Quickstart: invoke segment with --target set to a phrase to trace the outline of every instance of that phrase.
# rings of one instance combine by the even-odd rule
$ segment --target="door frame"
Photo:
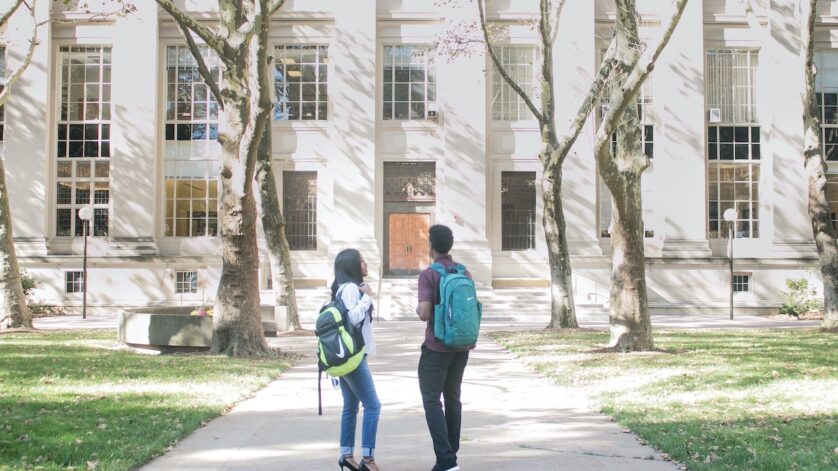
[[[384,237],[383,250],[384,254],[383,261],[383,276],[390,278],[410,278],[415,277],[419,273],[401,274],[390,274],[389,259],[389,215],[395,213],[399,214],[402,213],[428,214],[429,218],[429,225],[433,225],[435,218],[435,205],[433,202],[423,201],[421,202],[388,202],[384,203],[383,214]]]

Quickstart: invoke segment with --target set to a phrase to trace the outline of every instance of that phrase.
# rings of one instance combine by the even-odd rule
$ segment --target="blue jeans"
[[[373,458],[380,410],[380,404],[366,359],[354,371],[340,378],[340,385],[343,397],[343,408],[341,424],[340,447],[341,454],[346,455],[353,454],[355,439],[356,424],[359,402],[363,404],[364,412],[362,426],[362,456]]]

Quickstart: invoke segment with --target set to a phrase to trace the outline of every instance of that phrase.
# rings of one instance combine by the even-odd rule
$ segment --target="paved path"
[[[661,460],[651,448],[641,445],[634,436],[585,406],[584,399],[551,384],[524,368],[522,364],[484,338],[471,356],[463,384],[464,424],[459,463],[464,470],[662,470],[678,469],[671,463]],[[341,401],[340,393],[324,381],[324,416],[317,416],[316,371],[312,354],[315,348],[314,337],[281,337],[271,341],[276,345],[308,355],[278,380],[225,415],[197,431],[168,453],[145,466],[143,471],[184,470],[252,470],[287,469],[320,470],[336,469]],[[384,471],[428,471],[434,464],[432,447],[425,423],[415,374],[423,326],[420,322],[392,322],[375,325],[380,354],[370,361],[382,406],[377,445],[377,461]]]
[[[540,378],[484,337],[470,359],[463,386],[464,426],[459,462],[464,470],[663,470],[675,470],[677,466],[662,460],[654,450],[639,443],[635,436],[587,407],[586,399]],[[324,379],[324,416],[317,416],[315,348],[314,337],[287,336],[269,339],[270,344],[305,355],[296,366],[254,396],[186,438],[171,451],[146,465],[143,471],[198,470],[266,470],[289,469],[320,470],[336,469],[341,401],[341,394]],[[428,471],[434,463],[432,447],[425,423],[415,375],[423,329],[420,322],[383,322],[375,325],[379,354],[370,361],[382,406],[377,445],[378,464],[386,471]],[[732,321],[721,316],[653,316],[655,328],[781,328],[818,326],[818,322],[739,316]],[[65,316],[35,320],[37,329],[114,328],[115,318]],[[543,324],[484,322],[484,332],[499,329],[542,328]],[[584,327],[605,327],[605,321],[580,322]]]
[[[675,315],[671,314],[652,315],[651,321],[654,329],[670,329],[675,328],[692,329],[696,328],[711,329],[752,328],[811,328],[820,326],[821,321],[815,320],[800,320],[784,317],[767,317],[748,315],[737,315],[732,321],[725,315],[703,314]],[[35,328],[45,330],[86,329],[116,329],[116,316],[89,316],[84,320],[78,314],[61,316],[38,318],[33,321]],[[579,324],[583,327],[608,329],[608,318],[603,316],[595,318],[579,318]],[[508,321],[498,321],[497,324],[518,328],[543,328],[549,320],[545,317],[545,321],[540,323]],[[304,327],[311,329],[312,325],[304,323]]]

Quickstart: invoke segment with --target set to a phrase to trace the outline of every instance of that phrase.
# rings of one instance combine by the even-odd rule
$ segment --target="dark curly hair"
[[[429,241],[433,250],[440,254],[447,254],[451,249],[453,245],[453,234],[450,228],[444,225],[434,225],[429,228]]]

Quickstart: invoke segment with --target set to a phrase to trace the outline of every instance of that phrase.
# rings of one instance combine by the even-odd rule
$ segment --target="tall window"
[[[283,207],[286,224],[286,236],[291,250],[316,250],[317,246],[317,173],[312,171],[285,171],[283,175]]]
[[[5,86],[6,78],[7,80],[6,71],[6,49],[4,46],[0,46],[0,92],[2,92]],[[4,141],[5,114],[4,106],[0,106],[0,141]]]
[[[501,202],[502,250],[509,251],[527,250],[535,248],[536,215],[536,172],[501,172]]]
[[[815,61],[818,72],[816,76],[816,89],[822,128],[821,140],[825,160],[830,161],[838,161],[838,52],[832,51],[820,51],[815,53]]]
[[[423,120],[427,118],[429,109],[436,106],[436,75],[431,59],[431,48],[424,46],[384,46],[383,106],[383,120]]]
[[[220,154],[220,146],[218,142],[218,104],[199,72],[196,61],[187,46],[168,46],[166,59],[167,89],[165,136],[166,236],[181,237],[215,236],[217,232],[218,184],[214,169]],[[200,46],[202,55],[211,73],[220,80],[220,71],[217,58],[206,46]]]
[[[827,195],[831,221],[833,229],[838,229],[838,174],[829,174],[827,177]]]
[[[492,104],[492,120],[503,121],[534,120],[532,113],[518,93],[505,81],[497,68],[493,64],[492,81],[493,89]],[[531,94],[535,86],[534,76],[535,54],[535,46],[502,46],[495,49],[502,65],[512,79],[525,91]]]
[[[93,206],[92,236],[107,236],[109,227],[109,186],[111,103],[111,49],[107,47],[60,47],[60,109],[57,127],[56,202],[56,236],[81,236],[84,232],[83,221],[78,218],[78,209],[89,205]]]
[[[706,58],[706,96],[708,111],[708,129],[707,133],[709,237],[714,238],[724,238],[728,232],[722,218],[725,209],[735,208],[738,216],[735,231],[736,237],[759,238],[759,183],[761,150],[760,129],[756,105],[756,77],[758,65],[758,52],[754,50],[733,50],[708,50]]]
[[[274,111],[274,120],[326,120],[328,97],[327,89],[328,47],[324,45],[277,45],[275,49],[275,69],[274,73],[276,100]]]

